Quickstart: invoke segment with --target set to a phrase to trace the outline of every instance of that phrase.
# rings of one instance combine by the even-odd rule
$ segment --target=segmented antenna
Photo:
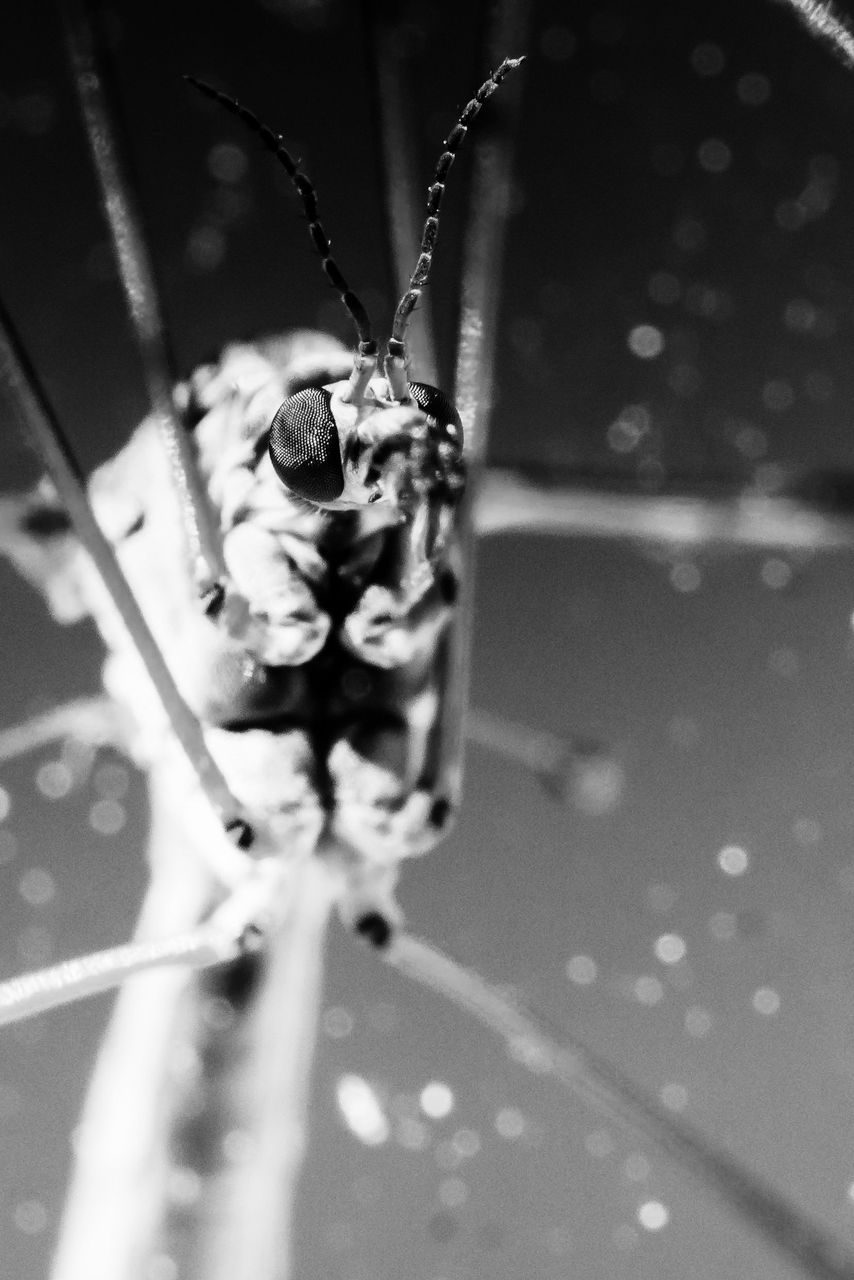
[[[438,235],[440,209],[449,171],[471,125],[487,100],[510,72],[522,64],[524,57],[512,58],[507,57],[491,74],[464,108],[456,124],[445,140],[428,192],[427,216],[424,224],[418,260],[411,276],[408,288],[399,301],[395,314],[386,365],[386,371],[395,399],[405,399],[407,394],[405,367],[405,336],[410,317],[428,280]]]
[[[193,76],[185,74],[184,79],[202,93],[235,115],[257,135],[265,146],[281,163],[300,196],[309,225],[309,233],[313,244],[321,256],[323,270],[340,297],[357,330],[359,341],[359,355],[365,357],[375,356],[377,345],[372,335],[370,321],[364,306],[350,287],[331,255],[329,242],[318,216],[316,191],[309,177],[302,171],[285,146],[281,135],[277,135],[250,110],[239,102]]]

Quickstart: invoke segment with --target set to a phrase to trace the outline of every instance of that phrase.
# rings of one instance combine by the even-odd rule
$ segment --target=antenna
[[[407,365],[405,337],[410,317],[428,280],[438,235],[440,206],[444,195],[448,173],[470,127],[484,104],[509,73],[519,67],[524,60],[524,56],[516,58],[505,58],[480,87],[464,108],[457,122],[445,140],[428,192],[427,216],[423,228],[419,255],[407,289],[398,303],[393,322],[392,335],[388,343],[385,370],[394,399],[402,402],[408,398]]]
[[[331,254],[330,244],[318,215],[316,190],[310,179],[301,169],[285,146],[282,136],[277,134],[246,106],[190,74],[183,78],[204,95],[217,102],[238,118],[259,137],[264,145],[281,163],[300,197],[309,225],[309,235],[322,260],[322,267],[327,277],[338,293],[355,326],[358,336],[358,351],[355,357],[349,397],[356,402],[360,401],[365,388],[376,367],[377,342],[372,336],[370,320],[362,303],[351,289]]]

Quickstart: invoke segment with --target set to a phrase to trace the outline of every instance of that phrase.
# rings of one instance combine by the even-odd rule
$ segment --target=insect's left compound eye
[[[462,447],[463,437],[462,423],[458,411],[444,392],[428,384],[413,381],[409,386],[410,395],[417,406]]]
[[[280,480],[293,494],[310,502],[325,503],[339,498],[344,488],[344,480],[337,427],[331,408],[331,394],[325,389],[307,388],[287,398],[278,409],[271,425],[269,448],[272,464]]]

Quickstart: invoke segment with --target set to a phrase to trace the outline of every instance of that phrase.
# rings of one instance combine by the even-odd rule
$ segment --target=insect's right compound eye
[[[331,394],[325,389],[307,388],[289,397],[280,405],[271,425],[269,447],[272,464],[279,478],[291,493],[310,502],[325,503],[338,499],[345,488],[337,427],[331,408]]]

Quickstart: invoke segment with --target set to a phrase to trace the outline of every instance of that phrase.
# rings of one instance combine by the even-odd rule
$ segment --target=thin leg
[[[241,810],[208,748],[199,722],[182,697],[108,541],[93,514],[78,463],[42,389],[21,342],[5,310],[0,305],[0,395],[4,392],[27,438],[36,445],[77,534],[92,559],[158,693],[173,730],[191,764],[210,803],[226,827],[243,821]]]
[[[396,970],[453,1003],[499,1036],[517,1061],[540,1077],[549,1076],[563,1089],[653,1141],[706,1188],[713,1189],[729,1209],[813,1280],[852,1280],[854,1259],[848,1248],[763,1181],[683,1119],[675,1118],[616,1068],[578,1042],[562,1034],[560,1043],[533,1018],[492,986],[427,943],[410,935],[398,935],[391,947],[380,953]]]
[[[854,545],[854,517],[844,510],[834,511],[800,496],[743,495],[734,490],[731,497],[706,497],[695,494],[648,495],[594,490],[580,481],[554,485],[531,480],[521,472],[503,468],[487,470],[475,500],[474,525],[478,536],[512,533],[576,537],[601,537],[689,549],[719,547],[789,550],[833,550]]]
[[[465,707],[469,698],[474,592],[475,552],[474,505],[486,453],[495,374],[494,363],[497,318],[501,287],[501,271],[514,158],[513,135],[509,122],[518,111],[518,80],[494,103],[493,122],[498,126],[493,140],[478,138],[474,144],[474,176],[470,193],[470,214],[465,242],[460,321],[453,397],[464,425],[469,481],[461,517],[463,569],[459,607],[442,699],[442,712],[439,726],[446,793],[455,801],[461,788]],[[524,51],[529,9],[528,0],[503,0],[496,6],[483,60],[491,66],[510,51]]]
[[[589,814],[601,814],[613,808],[622,793],[624,782],[623,769],[604,745],[592,739],[575,736],[563,736],[538,730],[479,709],[469,708],[464,722],[467,741],[522,766],[532,774],[551,798],[561,802],[571,801],[576,807]]]
[[[416,170],[417,147],[414,140],[414,128],[405,87],[405,70],[395,35],[395,23],[387,16],[393,8],[376,0],[365,0],[366,47],[371,84],[371,105],[379,147],[379,168],[391,258],[391,271],[396,295],[400,296],[404,291],[417,256],[424,213],[422,189]],[[418,324],[407,341],[413,367],[419,379],[429,382],[437,377],[436,355],[429,295],[422,295],[418,315]]]
[[[119,143],[119,128],[115,106],[105,88],[106,59],[86,0],[64,0],[63,5],[71,66],[128,307],[142,361],[149,398],[169,457],[172,479],[181,508],[183,526],[194,582],[201,598],[207,596],[224,576],[217,530],[194,462],[191,439],[180,423],[173,400],[174,364],[150,257],[147,250],[136,195],[128,179]]]
[[[121,748],[123,733],[122,715],[117,705],[107,695],[94,695],[76,699],[34,716],[20,724],[0,730],[0,763],[7,763],[53,742],[69,740],[95,747],[113,745]]]

